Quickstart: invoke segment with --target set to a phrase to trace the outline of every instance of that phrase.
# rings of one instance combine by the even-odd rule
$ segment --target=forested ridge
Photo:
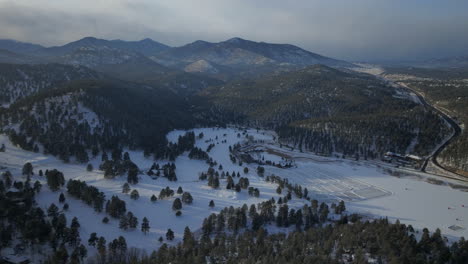
[[[163,151],[167,143],[166,134],[173,129],[187,129],[197,126],[204,125],[208,126],[216,123],[205,117],[201,110],[188,104],[185,97],[177,96],[169,90],[114,80],[90,80],[71,82],[59,88],[42,92],[20,100],[1,112],[0,120],[4,131],[8,134],[13,142],[24,149],[39,152],[43,146],[42,152],[58,156],[66,162],[74,155],[78,161],[87,162],[89,150],[95,155],[104,150],[119,149],[125,147],[142,149],[149,155],[154,154],[158,156],[158,151]]]
[[[402,98],[392,86],[371,76],[352,72],[346,72],[319,65],[294,72],[258,80],[233,82],[225,85],[206,89],[203,93],[214,102],[216,110],[226,112],[224,116],[252,126],[264,126],[276,130],[282,139],[293,144],[297,147],[328,155],[335,152],[354,156],[377,157],[387,151],[427,155],[449,132],[442,119],[435,113],[412,101],[408,98]]]

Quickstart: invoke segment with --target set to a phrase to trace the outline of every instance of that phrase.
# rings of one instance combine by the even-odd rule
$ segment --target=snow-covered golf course
[[[52,156],[22,150],[12,145],[5,135],[0,135],[0,144],[5,144],[6,152],[0,152],[0,172],[10,170],[15,178],[24,180],[21,175],[21,169],[26,162],[31,162],[35,171],[32,181],[40,180],[43,185],[42,191],[37,195],[37,202],[45,211],[51,203],[58,204],[59,194],[63,191],[71,208],[66,213],[68,220],[77,215],[81,225],[81,238],[85,241],[93,231],[110,241],[123,232],[129,246],[144,249],[148,252],[159,247],[158,237],[165,235],[168,228],[174,230],[176,239],[169,243],[174,244],[180,241],[187,225],[194,232],[201,227],[204,218],[229,206],[239,207],[245,204],[255,204],[268,199],[282,197],[275,192],[278,185],[265,181],[265,176],[273,174],[279,176],[308,189],[311,198],[327,202],[345,201],[348,212],[355,212],[374,218],[387,217],[392,221],[399,219],[402,223],[410,224],[417,230],[427,227],[431,232],[438,228],[450,239],[468,237],[468,193],[444,184],[438,185],[427,182],[427,176],[417,172],[406,174],[400,177],[392,176],[378,163],[317,156],[311,153],[301,152],[280,145],[274,140],[276,136],[273,132],[250,129],[224,128],[199,128],[191,130],[197,135],[204,133],[203,139],[197,137],[196,146],[204,150],[211,144],[215,145],[208,154],[214,160],[227,172],[238,172],[249,179],[251,186],[260,189],[260,197],[250,196],[245,189],[240,192],[225,189],[225,179],[221,180],[220,188],[213,189],[199,179],[199,173],[207,171],[209,165],[204,161],[189,159],[187,152],[175,160],[178,181],[171,182],[164,178],[153,179],[145,174],[139,174],[139,184],[131,185],[131,189],[137,189],[141,198],[137,200],[130,199],[130,195],[122,193],[122,186],[126,181],[126,177],[111,179],[105,179],[102,171],[98,170],[101,159],[99,155],[90,162],[95,169],[89,173],[86,169],[86,165],[72,162],[66,164]],[[146,235],[138,229],[129,231],[120,231],[118,220],[112,218],[108,224],[101,223],[105,213],[97,213],[90,207],[79,200],[67,195],[65,186],[59,192],[51,192],[48,188],[44,177],[39,177],[37,171],[56,168],[64,173],[65,179],[78,179],[96,187],[105,194],[108,200],[113,194],[126,201],[128,211],[133,212],[140,222],[143,217],[147,217],[150,223],[150,232]],[[264,178],[256,174],[257,164],[253,163],[240,165],[231,161],[229,147],[248,140],[257,144],[258,149],[253,156],[278,163],[289,161],[293,166],[289,168],[281,168],[265,165]],[[194,199],[192,204],[183,206],[181,216],[176,216],[171,207],[173,201],[178,195],[166,200],[150,201],[152,195],[156,195],[167,186],[176,191],[179,186],[186,192],[190,192]],[[127,150],[132,161],[144,172],[148,171],[154,162],[164,164],[169,161],[155,161],[151,158],[144,157],[143,152]],[[182,135],[187,131],[174,131],[168,134],[169,141],[177,141],[178,136]],[[294,198],[289,203],[291,207],[301,207],[307,200]],[[212,208],[207,205],[212,199],[216,205]],[[249,172],[244,174],[244,167],[249,167]]]

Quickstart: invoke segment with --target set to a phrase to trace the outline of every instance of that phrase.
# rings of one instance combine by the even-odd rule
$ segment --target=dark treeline
[[[137,250],[126,250],[120,253],[118,262],[114,258],[106,259],[105,251],[93,258],[104,263],[140,263],[144,264],[175,263],[331,263],[397,263],[409,264],[440,263],[462,264],[468,262],[468,241],[462,239],[452,244],[447,243],[438,229],[431,235],[427,229],[422,230],[421,238],[417,240],[418,233],[410,226],[398,223],[391,223],[386,219],[363,221],[353,214],[348,221],[345,215],[335,223],[327,223],[320,212],[313,218],[313,206],[307,207],[303,214],[301,210],[287,210],[287,205],[281,205],[275,217],[274,203],[268,201],[258,205],[258,211],[253,204],[249,210],[246,205],[241,208],[224,208],[219,215],[212,214],[204,221],[201,234],[197,236],[186,227],[182,242],[175,246],[170,246],[164,243],[159,249],[148,256]],[[269,234],[267,227],[273,223],[282,228],[288,228],[289,233],[282,232]],[[169,229],[167,239],[172,240]]]
[[[93,207],[96,212],[102,212],[105,201],[105,194],[99,191],[99,189],[93,186],[89,186],[83,181],[76,180],[70,179],[67,184],[67,192],[71,195],[83,201],[88,205]]]
[[[382,154],[388,151],[399,153],[406,153],[413,140],[417,139],[416,146],[408,151],[422,155],[427,155],[437,143],[442,141],[449,131],[442,119],[433,112],[425,110],[421,107],[416,107],[409,111],[404,111],[394,114],[390,112],[374,113],[365,116],[328,118],[326,119],[320,118],[297,122],[289,126],[283,126],[277,129],[279,137],[290,143],[299,150],[308,150],[325,155],[330,155],[337,152],[342,154],[346,157],[369,159],[380,158]]]

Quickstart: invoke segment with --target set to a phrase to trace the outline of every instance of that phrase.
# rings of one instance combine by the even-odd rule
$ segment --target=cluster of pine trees
[[[171,161],[174,161],[176,157],[185,152],[186,151],[190,151],[194,148],[195,140],[195,134],[192,130],[191,132],[187,132],[183,135],[178,137],[177,143],[174,143],[170,142],[165,146],[159,149],[155,150],[154,154],[154,158],[157,159],[167,159]]]
[[[208,161],[210,157],[209,157],[208,153],[199,148],[195,147],[191,149],[189,153],[189,158],[192,159],[204,160]]]
[[[74,197],[79,199],[83,201],[88,205],[93,207],[96,212],[102,212],[106,200],[104,193],[99,191],[99,189],[93,186],[89,186],[83,181],[70,179],[67,184],[67,192]]]
[[[127,174],[127,182],[133,184],[138,183],[138,179],[139,169],[137,165],[131,161],[129,153],[125,152],[122,157],[122,149],[114,149],[112,152],[111,158],[110,160],[106,152],[103,152],[102,157],[102,162],[99,167],[100,169],[104,171],[104,177],[108,178],[112,178],[126,174]]]
[[[287,189],[288,191],[288,195],[287,193],[286,199],[290,200],[291,198],[291,193],[293,193],[299,198],[304,198],[308,200],[310,200],[309,196],[308,195],[308,189],[306,188],[302,188],[302,186],[297,184],[293,185],[291,183],[290,184],[288,179],[284,179],[278,176],[274,175],[270,175],[265,178],[266,182],[270,182],[278,184],[277,193],[281,194],[283,189]]]
[[[159,194],[159,197],[158,197],[160,200],[165,199],[171,197],[175,194],[174,190],[173,190],[169,187],[167,185],[167,187],[161,190]]]
[[[46,175],[47,183],[49,187],[52,191],[56,191],[62,187],[65,183],[64,174],[56,169],[52,169],[54,170],[46,170],[45,175]]]
[[[117,197],[119,196],[112,196],[110,200],[107,200],[105,210],[106,208],[106,213],[108,213],[111,217],[118,218],[119,218],[125,214],[127,210],[125,201],[122,200]]]
[[[37,181],[32,185],[28,179],[20,184],[12,184],[12,175],[8,172],[4,172],[0,183],[0,206],[2,209],[0,216],[0,249],[7,247],[13,247],[18,254],[22,254],[26,247],[33,249],[39,249],[44,246],[52,248],[54,253],[49,258],[50,263],[64,263],[69,260],[70,262],[77,263],[82,262],[87,255],[87,249],[81,242],[79,231],[80,225],[77,218],[72,219],[70,225],[67,224],[67,219],[64,213],[55,204],[51,204],[46,212],[36,205],[35,199],[35,195],[41,191],[41,184]],[[60,201],[64,203],[64,198],[61,194]]]
[[[151,166],[147,173],[147,175],[148,175],[154,178],[154,179],[161,176],[166,178],[170,181],[177,181],[177,176],[175,172],[176,168],[176,167],[175,163],[171,162],[160,166],[159,164],[155,163]]]

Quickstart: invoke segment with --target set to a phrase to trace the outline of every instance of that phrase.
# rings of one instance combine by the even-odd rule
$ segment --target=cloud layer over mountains
[[[350,60],[384,60],[428,58],[468,54],[468,35],[465,31],[468,27],[468,1],[422,0],[409,1],[341,0],[324,1],[310,0],[283,1],[279,0],[257,1],[242,0],[236,1],[214,0],[193,1],[173,0],[111,0],[54,1],[46,0],[0,0],[0,38],[8,38],[47,45],[58,45],[87,36],[92,36],[109,39],[117,38],[128,40],[136,40],[148,37],[169,45],[178,46],[200,39],[211,41],[219,41],[236,36],[253,40],[280,43],[291,43],[324,55]]]

